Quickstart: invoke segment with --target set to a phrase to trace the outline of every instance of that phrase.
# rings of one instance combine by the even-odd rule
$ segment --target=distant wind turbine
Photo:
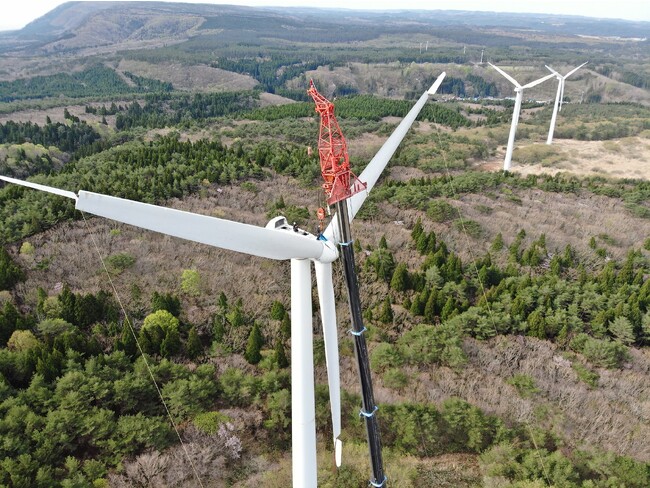
[[[490,63],[487,63],[514,85],[516,94],[511,127],[509,135],[508,142],[504,164],[504,171],[508,171],[510,169],[515,136],[519,118],[523,96],[523,90],[529,88],[533,87],[555,76],[554,74],[551,74],[522,86],[512,77],[496,66]]]
[[[265,227],[246,224],[81,190],[77,193],[0,175],[0,180],[73,199],[78,210],[142,228],[219,248],[276,260],[291,260],[291,387],[292,409],[292,482],[294,488],[315,488],[317,484],[315,404],[313,358],[311,279],[311,261],[314,262],[323,329],[330,398],[336,464],[340,467],[342,446],[340,438],[341,430],[339,358],[334,289],[332,282],[332,264],[339,256],[338,246],[346,245],[334,218],[319,237],[289,224],[283,216],[274,217]],[[354,218],[389,161],[430,96],[434,95],[445,76],[443,72],[411,109],[359,177],[367,186],[367,191],[356,194],[345,201],[350,221]]]
[[[556,95],[552,117],[548,135],[546,144],[551,145],[558,112],[559,109],[561,111],[564,95],[564,90],[565,80],[579,69],[587,64],[586,62],[575,68],[565,75],[561,75],[550,67],[546,65],[546,68],[554,74],[558,80],[558,89]]]

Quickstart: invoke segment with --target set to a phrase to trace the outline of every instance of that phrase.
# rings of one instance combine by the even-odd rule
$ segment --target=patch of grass
[[[241,188],[252,193],[256,194],[260,191],[259,190],[258,186],[254,183],[249,181],[246,181],[241,183]]]
[[[540,164],[544,166],[550,166],[562,161],[563,158],[557,148],[544,144],[536,144],[524,147],[516,148],[513,153],[513,159],[520,163],[525,165]]]
[[[488,215],[492,213],[493,212],[493,208],[485,205],[480,204],[476,206],[475,205],[476,210],[485,215]]]
[[[621,153],[622,151],[621,146],[615,142],[613,141],[603,141],[602,146],[606,151],[614,153]]]
[[[528,398],[539,392],[539,390],[536,386],[533,378],[528,375],[524,374],[517,374],[505,381],[515,387],[520,396],[524,398]]]
[[[599,239],[606,244],[607,244],[611,246],[618,246],[619,244],[614,238],[609,235],[605,233],[602,233],[598,235]]]
[[[591,388],[597,388],[599,378],[600,378],[599,374],[591,370],[582,364],[578,362],[572,363],[572,367],[576,373],[579,379],[586,384]]]

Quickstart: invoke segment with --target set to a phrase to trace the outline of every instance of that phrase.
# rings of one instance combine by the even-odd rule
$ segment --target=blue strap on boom
[[[367,418],[373,417],[375,413],[378,409],[378,406],[375,406],[372,412],[366,412],[362,410],[360,411],[359,416],[363,416]]]
[[[384,478],[381,483],[376,483],[372,481],[369,481],[369,484],[373,487],[378,488],[382,488],[385,484],[387,480],[387,478],[385,475]]]

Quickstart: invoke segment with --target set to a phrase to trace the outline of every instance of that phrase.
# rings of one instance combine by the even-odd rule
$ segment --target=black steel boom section
[[[351,333],[354,338],[355,350],[361,387],[362,399],[362,409],[360,414],[365,420],[368,444],[373,478],[370,482],[373,487],[385,487],[386,477],[384,473],[379,427],[376,414],[378,409],[374,399],[368,351],[364,333],[366,329],[363,323],[362,310],[355,265],[355,259],[349,219],[347,200],[343,200],[336,203],[336,211],[340,234],[340,251],[344,266],[344,274],[347,287],[352,326]]]

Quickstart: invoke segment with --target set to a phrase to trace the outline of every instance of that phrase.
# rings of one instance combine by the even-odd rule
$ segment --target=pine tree
[[[527,317],[527,322],[529,327],[528,334],[529,336],[536,337],[540,339],[546,339],[546,322],[545,318],[543,314],[540,310],[535,310]]]
[[[392,310],[390,298],[386,296],[382,304],[382,308],[379,317],[380,322],[387,324],[392,324],[394,317],[393,311]]]
[[[188,333],[188,337],[186,343],[186,352],[187,356],[191,359],[195,359],[201,355],[203,351],[203,347],[200,339],[195,327],[193,326]]]
[[[75,294],[71,292],[69,287],[66,284],[58,297],[58,299],[61,305],[61,318],[67,322],[71,323],[76,324],[76,320],[75,307],[76,298]]]
[[[504,247],[504,242],[503,237],[501,233],[498,233],[495,237],[495,238],[491,245],[490,250],[493,252],[497,252],[501,251]]]
[[[285,313],[285,315],[282,321],[280,329],[281,336],[283,340],[288,340],[291,336],[291,322],[290,317],[288,313]]]
[[[407,267],[405,263],[399,263],[395,269],[391,281],[390,286],[394,291],[402,292],[409,288],[409,275]]]
[[[284,345],[282,340],[277,340],[275,348],[275,352],[276,362],[279,368],[283,369],[289,367],[289,361],[286,355]]]
[[[419,238],[423,231],[423,227],[422,224],[421,219],[419,216],[411,232],[411,236],[414,241],[417,242]]]
[[[137,350],[137,345],[134,337],[128,322],[125,320],[123,324],[121,335],[116,344],[116,348],[125,352],[129,357],[135,357]]]
[[[270,314],[270,318],[274,320],[282,320],[286,314],[286,310],[284,306],[281,302],[275,300],[272,304]]]
[[[10,337],[15,330],[26,328],[25,325],[24,320],[14,305],[9,301],[5,302],[5,303],[0,311],[0,347],[4,347]]]
[[[264,340],[259,326],[257,322],[252,326],[253,327],[249,336],[246,350],[244,356],[247,361],[251,364],[258,364],[261,359],[262,359],[261,352]]]
[[[432,288],[430,292],[424,308],[424,314],[425,320],[429,323],[433,324],[438,313],[438,292],[436,288]]]
[[[14,262],[9,254],[4,247],[0,247],[0,290],[10,290],[15,284],[24,279],[24,273]]]
[[[617,316],[609,325],[609,329],[611,333],[619,343],[620,342],[623,344],[628,345],[632,344],[635,340],[635,336],[632,324],[629,319],[623,316]]]
[[[160,346],[160,353],[162,357],[168,358],[173,356],[179,353],[181,349],[181,342],[179,333],[177,328],[170,328],[167,332]]]
[[[441,320],[445,321],[453,317],[456,313],[456,304],[453,298],[449,296],[442,309],[440,314]]]
[[[223,343],[226,334],[225,325],[225,318],[222,314],[218,314],[214,316],[212,331],[213,336],[213,340],[218,343]]]

